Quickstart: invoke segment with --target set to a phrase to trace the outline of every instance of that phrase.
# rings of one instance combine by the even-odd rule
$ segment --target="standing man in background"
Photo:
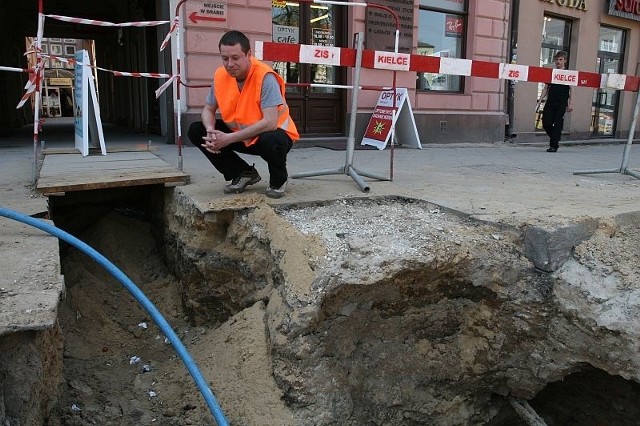
[[[550,139],[547,152],[557,152],[564,122],[564,118],[565,112],[572,112],[571,101],[571,86],[565,85],[547,83],[544,88],[538,103],[536,110],[539,110],[540,104],[546,96],[547,99],[543,108],[542,119],[543,128]],[[554,56],[555,69],[566,69],[567,53],[564,51],[558,51]]]
[[[200,149],[212,164],[230,183],[224,187],[224,193],[242,193],[248,186],[259,182],[261,178],[256,169],[241,158],[238,153],[257,155],[267,162],[270,176],[269,186],[265,193],[270,198],[280,198],[285,194],[288,175],[286,164],[287,155],[293,144],[299,137],[297,129],[289,113],[289,109],[285,101],[285,85],[283,79],[272,68],[252,57],[249,40],[241,31],[229,31],[221,37],[219,44],[223,65],[215,70],[211,89],[201,114],[202,122],[195,122],[189,127],[188,136],[193,144]],[[216,111],[220,112],[221,120],[215,118]]]

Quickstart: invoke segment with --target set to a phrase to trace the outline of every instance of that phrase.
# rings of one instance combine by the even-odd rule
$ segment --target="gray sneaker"
[[[257,183],[262,179],[253,165],[250,169],[244,172],[239,176],[233,179],[230,184],[227,184],[224,188],[224,194],[240,193],[244,192],[247,186],[252,185]]]
[[[270,185],[264,194],[268,197],[273,198],[280,198],[284,196],[286,190],[287,182],[285,182],[281,187],[277,188],[275,188]]]

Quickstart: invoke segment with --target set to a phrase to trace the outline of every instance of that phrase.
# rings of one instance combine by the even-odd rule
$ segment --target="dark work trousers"
[[[559,142],[561,138],[561,134],[563,127],[565,111],[566,111],[566,106],[560,105],[546,104],[543,110],[542,121],[543,127],[550,140],[550,147],[558,149],[559,145]]]
[[[279,188],[287,181],[288,175],[286,165],[287,155],[291,148],[293,143],[284,130],[278,129],[262,133],[258,138],[257,142],[248,147],[242,142],[234,143],[224,148],[217,154],[210,153],[202,146],[204,142],[202,138],[206,136],[206,129],[202,122],[193,122],[188,131],[188,137],[193,144],[198,147],[211,163],[224,177],[227,182],[232,180],[251,168],[249,164],[236,153],[242,153],[260,156],[267,163],[270,176],[269,183],[272,188]],[[227,133],[232,132],[221,119],[216,119],[215,129]]]

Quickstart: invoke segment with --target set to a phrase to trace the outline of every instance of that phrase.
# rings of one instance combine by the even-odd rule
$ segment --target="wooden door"
[[[310,87],[305,84],[343,84],[347,72],[339,67],[323,65],[282,62],[275,62],[274,67],[283,77],[287,83],[287,102],[300,133],[306,136],[319,135],[343,135],[345,118],[345,90],[331,87]],[[287,2],[284,6],[272,6],[273,42],[280,42],[330,46],[340,45],[336,42],[343,39],[341,8],[331,5]]]

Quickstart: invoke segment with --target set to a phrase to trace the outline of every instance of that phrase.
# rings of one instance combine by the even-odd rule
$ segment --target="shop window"
[[[592,102],[591,115],[591,132],[594,137],[614,137],[616,131],[620,91],[606,88],[600,88],[594,90]],[[596,61],[596,72],[600,74],[611,73],[622,73],[623,71],[626,31],[622,29],[605,26],[601,26],[599,31],[598,50]]]
[[[553,56],[559,51],[565,51],[569,56],[570,54],[571,21],[549,16],[545,16],[543,21],[540,66],[549,67],[553,67],[554,63]]]
[[[311,5],[307,6],[301,3],[290,2],[272,3],[272,33],[273,41],[277,43],[308,44],[326,46],[335,46],[336,37],[335,18],[335,13],[333,5]],[[301,83],[336,84],[337,67],[321,64],[311,64],[307,66],[295,63],[285,62],[273,62],[274,69],[284,78],[287,83]],[[328,87],[315,87],[310,90],[317,93],[334,93],[337,89]],[[288,86],[287,91],[296,91],[298,90]]]
[[[417,54],[429,56],[456,58],[465,58],[464,41],[466,34],[466,0],[421,0],[418,21],[418,39]],[[459,92],[463,91],[463,77],[445,74],[433,73],[417,73],[416,90]]]

